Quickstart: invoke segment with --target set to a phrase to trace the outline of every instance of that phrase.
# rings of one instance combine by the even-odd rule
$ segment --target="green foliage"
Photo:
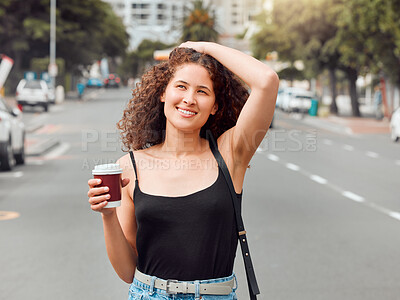
[[[181,39],[182,42],[187,41],[206,41],[217,42],[219,34],[216,30],[216,26],[215,17],[211,15],[211,10],[209,5],[205,7],[202,0],[195,0],[193,3],[193,8],[188,15],[184,20],[183,32]]]
[[[49,62],[50,64],[50,60],[49,56],[44,58],[32,58],[30,64],[30,70],[37,72],[44,72],[48,70]],[[56,60],[56,64],[58,68],[58,73],[59,75],[64,74],[65,68],[65,63],[63,59],[61,58],[57,58]]]
[[[154,50],[161,50],[168,49],[174,46],[170,44],[165,44],[159,41],[154,41],[146,39],[141,42],[136,51],[131,52],[126,55],[124,59],[123,63],[120,68],[120,74],[129,77],[138,77],[142,74],[146,67],[155,63],[154,56]]]
[[[81,64],[90,64],[95,60],[105,56],[123,56],[128,45],[128,36],[122,22],[113,12],[110,6],[100,0],[58,0],[56,11],[56,42],[57,56],[64,59],[66,69],[71,70]],[[32,58],[39,57],[45,57],[49,55],[50,26],[50,0],[31,0],[27,1],[13,0],[1,0],[0,5],[0,38],[1,52],[7,54],[15,60],[14,69],[28,68]]]
[[[305,80],[306,78],[304,72],[299,70],[293,66],[283,69],[280,71],[278,73],[279,78],[287,80],[291,82],[294,80]]]

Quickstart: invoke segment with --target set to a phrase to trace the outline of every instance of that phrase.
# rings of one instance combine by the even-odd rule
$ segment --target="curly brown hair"
[[[121,120],[117,123],[117,127],[121,130],[121,135],[124,151],[144,149],[163,142],[165,137],[166,122],[166,118],[164,114],[164,103],[160,100],[169,82],[178,68],[184,64],[193,63],[203,66],[208,72],[213,83],[213,88],[218,109],[215,115],[211,115],[204,126],[201,128],[200,136],[206,138],[206,132],[210,131],[216,139],[223,133],[234,126],[243,107],[249,95],[248,90],[244,84],[238,77],[210,55],[200,53],[190,48],[175,48],[171,53],[168,61],[155,65],[142,76],[141,83],[138,83],[133,91],[132,96],[125,109]]]

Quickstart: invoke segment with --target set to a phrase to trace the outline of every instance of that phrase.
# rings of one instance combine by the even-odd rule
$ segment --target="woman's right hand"
[[[88,181],[89,189],[88,193],[89,201],[88,201],[91,205],[91,210],[105,214],[113,213],[115,210],[115,208],[104,208],[107,204],[110,197],[109,191],[109,187],[105,186],[98,187],[102,183],[101,179],[89,179]],[[121,180],[121,186],[124,187],[130,182],[129,177]]]

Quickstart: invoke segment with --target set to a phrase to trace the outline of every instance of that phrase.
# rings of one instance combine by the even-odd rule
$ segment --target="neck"
[[[177,130],[169,130],[167,129],[164,142],[161,145],[161,150],[167,152],[172,156],[179,157],[191,155],[204,151],[205,145],[200,136],[200,130],[185,132]]]

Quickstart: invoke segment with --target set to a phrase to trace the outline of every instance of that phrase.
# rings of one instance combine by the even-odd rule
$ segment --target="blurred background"
[[[235,48],[255,57],[275,70],[281,79],[273,123],[252,161],[245,179],[243,213],[262,299],[399,299],[400,291],[400,200],[400,2],[395,0],[222,0],[209,1],[157,0],[0,0],[0,287],[0,299],[114,299],[127,297],[128,285],[119,280],[108,261],[102,234],[101,217],[91,211],[87,201],[87,181],[95,164],[114,162],[124,154],[116,125],[131,94],[146,69],[168,58],[170,51],[184,41],[211,41]],[[239,299],[247,299],[247,286],[241,255],[238,251],[235,271],[239,279]]]

